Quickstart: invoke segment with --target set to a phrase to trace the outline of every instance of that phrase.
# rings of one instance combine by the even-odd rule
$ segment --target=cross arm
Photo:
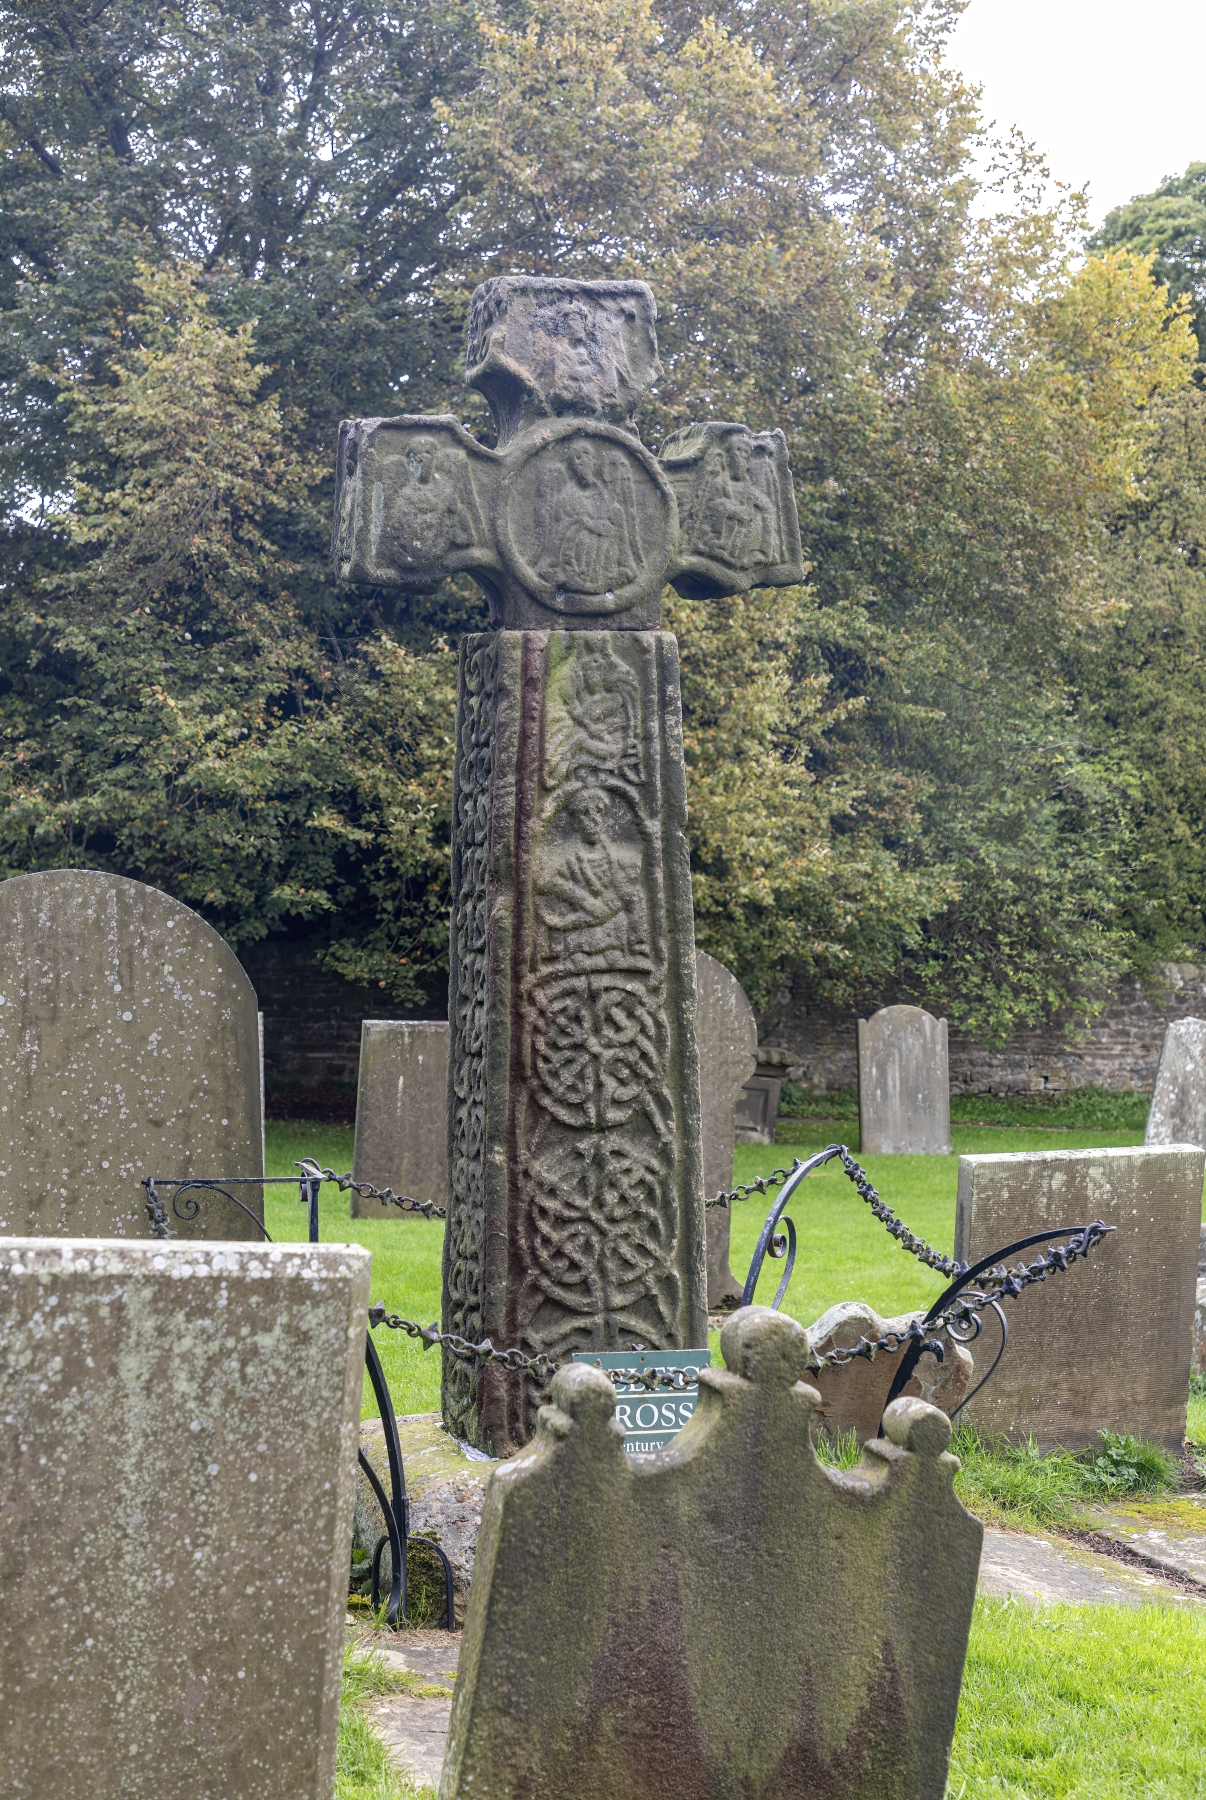
[[[489,587],[502,568],[489,528],[500,456],[482,447],[452,415],[402,416],[343,421],[340,428],[332,557],[339,580],[398,587],[411,592],[427,591],[451,574],[467,570]]]
[[[719,421],[689,425],[666,440],[657,456],[678,501],[679,533],[666,578],[687,598],[717,598],[758,587],[791,585],[804,580],[798,517],[783,431],[753,432],[744,425]]]

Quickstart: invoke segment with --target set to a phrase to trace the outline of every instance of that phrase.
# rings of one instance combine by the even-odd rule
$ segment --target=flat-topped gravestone
[[[868,1445],[857,1468],[842,1473],[819,1465],[809,1440],[817,1393],[806,1381],[807,1337],[798,1322],[764,1308],[746,1308],[727,1321],[720,1337],[725,1369],[700,1369],[697,1410],[667,1448],[635,1464],[625,1456],[613,1389],[602,1371],[583,1364],[558,1372],[532,1448],[491,1472],[439,1790],[440,1800],[519,1800],[527,1795],[569,1800],[943,1800],[983,1532],[954,1496],[949,1419],[915,1398],[888,1408],[885,1437]],[[747,1596],[749,1629],[734,1630],[735,1594]]]
[[[138,1237],[151,1235],[140,1182],[145,1176],[263,1176],[263,1138],[258,1014],[255,992],[230,947],[200,916],[157,889],[104,872],[60,870],[14,877],[0,886],[0,1235]],[[171,1229],[183,1238],[260,1239],[253,1221],[215,1194],[192,1223],[172,1216]],[[245,1204],[262,1219],[262,1189],[242,1190]]]
[[[1206,1020],[1190,1017],[1171,1022],[1165,1031],[1144,1138],[1145,1145],[1155,1146],[1173,1143],[1190,1143],[1206,1147]]]
[[[861,1151],[865,1154],[950,1154],[949,1066],[946,1023],[915,1006],[898,1005],[885,1008],[858,1024],[859,1111]]]
[[[1085,1261],[1030,1288],[1010,1306],[1010,1341],[995,1375],[962,1415],[986,1435],[1024,1442],[1032,1433],[1044,1450],[1059,1444],[1072,1451],[1095,1443],[1101,1430],[1132,1433],[1180,1453],[1185,1432],[1204,1161],[1203,1149],[1184,1145],[1159,1148],[1092,1149],[960,1157],[954,1255],[972,1264],[1030,1233],[1100,1221],[1116,1228]],[[988,1320],[975,1354],[982,1368],[995,1352],[994,1325]],[[1011,1264],[1038,1256],[1038,1247],[1011,1257]]]
[[[333,553],[338,578],[422,592],[457,572],[473,573],[490,600],[492,628],[461,642],[451,848],[449,1208],[444,1244],[443,1328],[564,1360],[582,1350],[691,1348],[706,1336],[705,1236],[692,901],[677,642],[659,626],[665,582],[698,599],[802,580],[798,522],[784,434],[723,421],[698,422],[670,436],[655,456],[639,441],[634,412],[658,376],[655,297],[643,282],[588,282],[515,275],[484,282],[471,297],[465,378],[491,405],[497,446],[486,449],[452,416],[351,420],[341,427]],[[472,1365],[444,1355],[442,1405],[450,1432],[501,1455],[530,1439],[541,1390],[527,1377],[493,1362]]]
[[[362,1026],[354,1158],[354,1179],[423,1201],[445,1204],[447,1182],[446,1117],[449,1026],[445,1022],[364,1020]],[[397,1208],[351,1191],[351,1216],[358,1218],[403,1217]]]
[[[4,1603],[0,1611],[0,1787],[7,1795],[71,1800],[330,1800],[333,1784],[371,1256],[360,1247],[0,1239],[0,1493],[3,1497]]]
[[[703,1182],[705,1198],[729,1191],[733,1184],[735,1131],[734,1114],[744,1086],[754,1069],[757,1046],[757,1026],[754,1012],[737,978],[708,953],[696,950],[697,1043],[699,1052],[703,1157]],[[716,1207],[707,1211],[707,1305],[711,1312],[741,1301],[743,1286],[729,1268],[731,1209]]]

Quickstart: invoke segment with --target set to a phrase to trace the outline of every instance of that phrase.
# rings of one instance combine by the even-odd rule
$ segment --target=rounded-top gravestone
[[[257,1004],[253,988],[231,948],[200,916],[156,888],[110,874],[83,869],[21,875],[0,884],[0,1235],[142,1237],[151,1235],[140,1182],[145,1176],[263,1176]],[[259,1238],[258,1227],[227,1200],[207,1197],[195,1221],[171,1218],[172,1231],[181,1236],[226,1239]],[[262,1188],[242,1194],[252,1212],[262,1217]]]

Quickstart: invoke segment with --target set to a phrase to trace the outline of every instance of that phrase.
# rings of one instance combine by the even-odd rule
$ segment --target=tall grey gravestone
[[[0,1610],[0,1792],[44,1800],[330,1800],[333,1784],[371,1257],[361,1247],[0,1238],[0,1492],[3,1496],[4,1603]]]
[[[1101,1221],[1116,1228],[1086,1259],[1032,1287],[1009,1305],[1010,1335],[1007,1349],[991,1381],[968,1405],[969,1420],[985,1434],[1076,1450],[1095,1443],[1101,1430],[1133,1433],[1181,1454],[1185,1428],[1205,1155],[1201,1148],[1179,1146],[960,1156],[954,1256],[972,1263],[1031,1233]],[[976,1348],[977,1362],[985,1368],[995,1352],[991,1321]],[[1040,1252],[1036,1247],[1020,1254],[1028,1261]]]
[[[445,1205],[447,1179],[446,1105],[449,1026],[443,1022],[364,1020],[362,1026],[354,1157],[354,1178],[380,1188],[388,1185],[396,1194]],[[404,1217],[396,1208],[352,1191],[350,1216],[358,1218]]]
[[[487,282],[472,295],[465,378],[492,407],[498,448],[485,449],[451,415],[346,421],[340,433],[334,555],[341,579],[422,592],[457,571],[473,573],[490,599],[492,628],[461,642],[452,832],[448,1222],[445,1238],[444,1329],[566,1359],[581,1349],[695,1347],[705,1342],[705,1266],[693,931],[677,644],[660,626],[663,584],[700,599],[802,579],[798,523],[783,435],[715,421],[674,433],[654,457],[640,442],[632,415],[659,373],[653,293],[641,282],[575,282],[514,275]],[[454,1435],[501,1454],[529,1440],[541,1394],[524,1375],[444,1358],[443,1411]]]
[[[1175,1143],[1190,1143],[1206,1147],[1206,1020],[1189,1017],[1169,1023],[1165,1032],[1144,1139],[1145,1145],[1154,1146]]]
[[[757,1026],[754,1012],[737,978],[706,952],[696,951],[697,1036],[700,1072],[704,1190],[706,1198],[731,1189],[733,1184],[736,1105],[756,1064]],[[707,1210],[707,1302],[709,1311],[722,1309],[741,1299],[743,1288],[729,1266],[731,1212],[728,1207]]]
[[[18,876],[0,884],[0,1233],[9,1235],[135,1237],[151,1235],[140,1182],[145,1176],[263,1176],[263,1135],[257,1000],[250,982],[228,944],[199,916],[160,890],[110,874],[81,869]],[[172,1229],[181,1237],[260,1240],[261,1232],[240,1210],[215,1195],[192,1222],[172,1217]],[[262,1219],[263,1189],[244,1189],[244,1204]]]
[[[866,1154],[950,1154],[949,1069],[946,1022],[914,1006],[898,1005],[882,1009],[858,1025],[859,1114],[861,1151]]]

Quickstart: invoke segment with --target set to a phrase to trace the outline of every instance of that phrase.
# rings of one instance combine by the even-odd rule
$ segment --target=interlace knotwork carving
[[[496,640],[477,640],[465,654],[458,719],[457,765],[453,817],[453,841],[459,869],[453,930],[457,974],[452,1036],[453,1099],[450,1140],[449,1209],[445,1255],[445,1326],[457,1334],[475,1341],[483,1332],[484,1147],[486,1110],[488,831],[498,649]],[[464,1363],[447,1359],[444,1372],[444,1414],[455,1433],[466,1438],[472,1430],[476,1372]]]
[[[669,1084],[671,1037],[667,1017],[664,892],[658,833],[658,756],[646,736],[657,689],[649,644],[633,638],[631,657],[618,653],[614,639],[578,635],[548,639],[526,915],[531,923],[523,958],[523,1094],[518,1096],[515,1171],[522,1190],[519,1249],[525,1273],[519,1320],[524,1344],[555,1356],[637,1340],[655,1347],[672,1342],[681,1295],[676,1266],[677,1204],[674,1186],[675,1110]]]

